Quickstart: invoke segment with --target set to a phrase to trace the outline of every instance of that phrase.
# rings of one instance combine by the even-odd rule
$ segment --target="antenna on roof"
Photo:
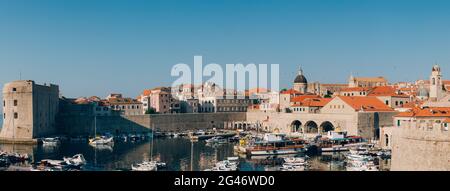
[[[19,80],[22,80],[22,74],[20,69],[19,72]]]

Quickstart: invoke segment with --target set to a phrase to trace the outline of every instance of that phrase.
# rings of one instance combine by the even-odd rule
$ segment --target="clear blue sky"
[[[408,0],[312,0],[305,1],[239,0],[167,0],[155,1],[71,0],[0,0],[0,84],[18,79],[20,71],[23,79],[33,79],[40,83],[49,82],[59,84],[63,95],[70,97],[96,95],[104,97],[110,92],[121,92],[128,96],[136,96],[145,88],[171,84],[176,78],[170,77],[170,68],[180,62],[192,64],[194,55],[203,55],[205,63],[232,64],[237,63],[280,64],[281,76],[281,88],[290,86],[299,65],[303,67],[308,80],[329,83],[345,83],[350,73],[359,76],[384,76],[391,81],[410,81],[428,77],[432,64],[438,61],[445,75],[450,75],[450,1]]]

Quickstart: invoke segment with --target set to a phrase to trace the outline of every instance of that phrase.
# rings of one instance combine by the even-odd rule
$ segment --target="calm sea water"
[[[152,141],[132,142],[116,142],[113,147],[95,148],[86,143],[63,142],[60,146],[51,147],[40,145],[24,145],[0,144],[0,150],[12,152],[27,153],[32,156],[33,161],[39,161],[43,159],[50,159],[61,160],[65,156],[72,156],[79,153],[84,155],[88,163],[83,170],[98,171],[130,170],[132,164],[134,164],[151,159],[162,161],[167,163],[167,168],[162,170],[179,171],[188,171],[192,170],[197,171],[210,168],[217,162],[231,156],[236,156],[233,151],[234,144],[230,143],[219,145],[208,145],[203,141],[192,143],[188,139],[182,138],[156,138]],[[343,153],[336,153],[310,157],[310,162],[311,166],[310,170],[317,170],[321,171],[330,170],[336,171],[345,170],[342,162],[344,158]],[[241,155],[240,162],[240,169],[243,171],[256,171],[275,170],[280,166],[279,162],[280,158],[255,157],[249,158]]]

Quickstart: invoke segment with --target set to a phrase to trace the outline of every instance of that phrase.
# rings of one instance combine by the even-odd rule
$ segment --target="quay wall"
[[[431,130],[427,130],[419,128],[392,128],[392,133],[391,137],[392,143],[392,152],[391,171],[450,171],[450,131],[444,131],[438,128],[434,128]]]
[[[216,129],[224,128],[225,122],[238,121],[245,121],[246,117],[245,113],[209,113],[175,114],[157,114],[147,115],[125,116],[99,116],[95,118],[94,116],[61,116],[57,118],[58,130],[61,134],[73,136],[74,135],[93,135],[95,130],[95,123],[97,133],[111,133],[115,134],[128,133],[141,133],[150,132],[152,127],[153,128],[158,131],[164,132],[192,130],[218,128]]]
[[[261,123],[264,129],[270,131],[278,131],[284,133],[289,133],[293,132],[292,124],[296,121],[300,122],[302,128],[308,125],[316,125],[319,130],[324,122],[330,122],[335,128],[338,127],[353,132],[358,132],[352,127],[356,127],[357,123],[357,116],[350,114],[317,114],[289,113],[267,112],[247,112],[247,120],[250,122],[257,123],[257,122]]]
[[[293,132],[293,124],[296,120],[300,122],[302,128],[313,125],[317,126],[319,132],[321,132],[324,124],[328,122],[332,124],[334,129],[338,127],[342,130],[347,131],[349,135],[354,135],[361,136],[367,139],[377,138],[377,132],[381,127],[392,126],[392,117],[398,112],[362,112],[340,113],[289,113],[267,112],[247,112],[247,121],[254,123],[261,123],[263,129],[270,131],[277,131],[284,133],[289,133]]]

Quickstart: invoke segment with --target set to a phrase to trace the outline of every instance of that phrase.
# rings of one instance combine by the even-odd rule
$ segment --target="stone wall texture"
[[[96,117],[90,116],[64,116],[58,117],[58,132],[72,136],[77,135],[93,135],[95,131],[95,125],[97,133],[111,133],[115,134],[130,133],[141,133],[150,132],[152,128],[158,131],[166,132],[171,131],[178,131],[219,128],[223,128],[225,122],[238,121],[245,121],[246,117],[245,113],[197,113],[195,114],[164,114],[146,115],[124,116],[100,116]]]
[[[437,128],[429,130],[418,128],[392,128],[391,136],[392,144],[392,159],[391,170],[396,171],[450,171],[450,135],[449,131],[443,131]]]

